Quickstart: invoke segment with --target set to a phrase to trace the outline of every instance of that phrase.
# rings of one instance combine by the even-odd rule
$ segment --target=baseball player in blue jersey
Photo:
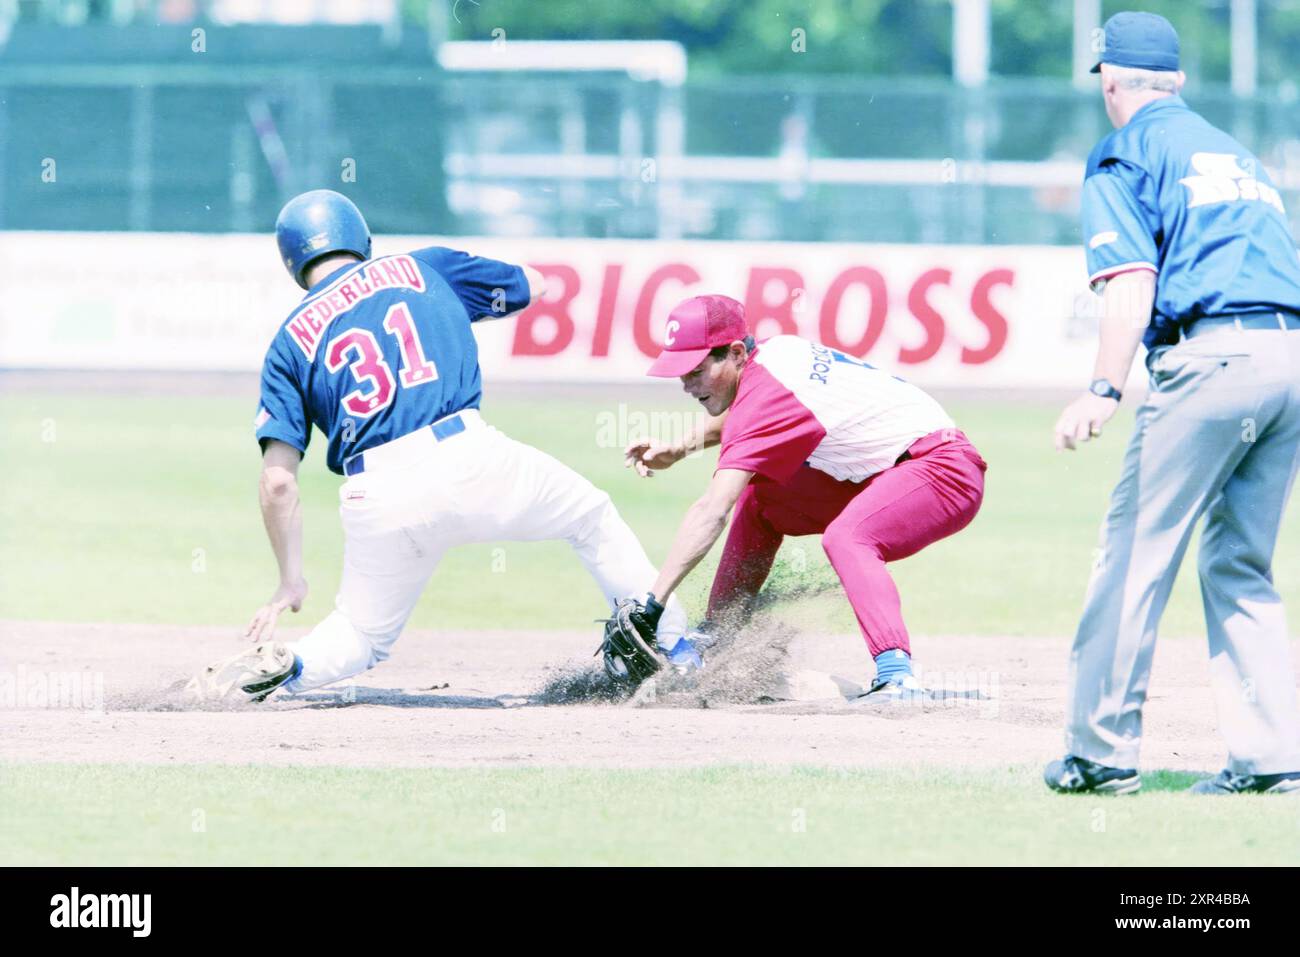
[[[1286,621],[1270,568],[1278,530],[1300,458],[1300,262],[1277,191],[1253,154],[1190,109],[1178,94],[1182,86],[1177,35],[1168,21],[1151,13],[1118,13],[1105,24],[1105,50],[1098,65],[1108,115],[1116,129],[1099,143],[1088,159],[1082,197],[1083,231],[1091,283],[1105,296],[1098,357],[1090,390],[1066,408],[1054,429],[1058,450],[1097,436],[1116,409],[1139,341],[1145,345],[1150,381],[1112,498],[1071,657],[1065,758],[1046,767],[1045,782],[1056,791],[1128,793],[1140,789],[1138,762],[1143,708],[1159,621],[1195,525],[1204,517],[1198,561],[1218,718],[1230,754],[1225,771],[1192,787],[1199,794],[1300,792],[1300,723]]]
[[[263,366],[255,435],[263,451],[260,498],[265,527],[279,567],[280,584],[247,628],[254,647],[208,667],[190,686],[203,699],[247,696],[259,701],[277,689],[298,693],[346,679],[386,660],[443,552],[459,543],[561,539],[572,546],[611,604],[645,594],[657,571],[607,495],[560,462],[487,426],[480,414],[481,380],[472,322],[509,315],[525,308],[542,289],[541,275],[525,268],[438,246],[372,259],[370,231],[357,208],[341,194],[319,189],[293,198],[280,213],[276,230],[281,259],[306,294],[273,338]],[[314,424],[327,438],[327,466],[346,478],[339,494],[345,540],[342,578],[334,611],[299,641],[286,644],[271,639],[278,616],[286,609],[298,612],[308,594],[302,566],[302,530],[296,476]],[[687,618],[675,600],[662,610],[658,634],[662,646],[679,655]]]

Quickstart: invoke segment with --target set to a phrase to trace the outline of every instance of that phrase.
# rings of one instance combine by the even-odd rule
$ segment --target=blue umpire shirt
[[[343,266],[313,285],[273,338],[263,364],[260,407],[254,425],[259,444],[274,438],[305,452],[313,423],[328,437],[327,466],[342,475],[344,460],[463,410],[479,407],[482,382],[471,322],[513,313],[530,303],[529,283],[521,267],[439,246]]]
[[[1147,348],[1178,341],[1179,330],[1201,317],[1229,313],[1287,310],[1300,312],[1300,263],[1280,195],[1255,156],[1227,134],[1211,125],[1176,95],[1154,100],[1138,110],[1129,123],[1106,136],[1089,155],[1082,194],[1082,222],[1090,284],[1099,293],[1109,277],[1137,268],[1153,270],[1157,278],[1153,315],[1143,340]]]

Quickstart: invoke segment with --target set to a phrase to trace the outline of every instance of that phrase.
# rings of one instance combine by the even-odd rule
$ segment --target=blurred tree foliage
[[[991,29],[993,38],[990,69],[996,75],[1027,75],[1070,78],[1072,70],[1072,43],[1073,5],[1071,0],[1040,0],[1034,3],[1023,0],[991,0]]]
[[[492,39],[494,29],[504,30],[506,39],[676,39],[688,48],[693,76],[782,73],[946,75],[950,71],[952,0],[560,0],[402,0],[409,18],[445,31],[450,39]],[[993,41],[992,70],[996,75],[1068,78],[1071,68],[1072,0],[991,0]],[[1185,70],[1200,83],[1226,83],[1229,75],[1229,0],[1102,0],[1103,16],[1134,7],[1168,16],[1181,33]],[[1300,0],[1259,0],[1260,80],[1267,85],[1297,81],[1294,50],[1300,43]]]
[[[945,74],[949,68],[951,0],[804,0],[611,0],[603,3],[563,0],[446,0],[451,8],[446,26],[453,39],[491,38],[493,29],[504,29],[507,39],[676,39],[689,49],[692,73],[707,75],[745,73],[874,73]],[[424,10],[423,0],[408,0],[419,14]]]

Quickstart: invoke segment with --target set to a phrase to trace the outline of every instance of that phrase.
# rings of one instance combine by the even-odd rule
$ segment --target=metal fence
[[[364,70],[335,55],[325,62],[58,63],[0,60],[0,229],[241,231],[269,229],[284,198],[301,189],[328,186],[349,193],[381,232],[835,241],[1069,243],[1077,241],[1078,184],[1087,151],[1109,128],[1097,94],[1081,93],[1065,82],[1006,79],[972,91],[938,79],[781,77],[700,79],[676,85],[616,72],[442,72],[431,55],[387,66],[376,30]],[[1234,98],[1221,89],[1188,89],[1188,102],[1253,148],[1279,181],[1292,216],[1300,206],[1300,113],[1293,97]]]

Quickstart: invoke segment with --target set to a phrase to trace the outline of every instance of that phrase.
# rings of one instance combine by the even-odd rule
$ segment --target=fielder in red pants
[[[642,474],[671,465],[694,447],[721,444],[717,469],[706,493],[688,510],[647,602],[651,617],[720,536],[732,507],[737,509],[709,600],[709,621],[733,626],[743,622],[785,536],[817,534],[847,594],[878,670],[869,694],[905,698],[921,692],[912,674],[910,645],[897,590],[886,566],[964,528],[980,509],[986,463],[935,400],[917,388],[865,362],[805,339],[784,334],[754,345],[739,302],[721,295],[689,298],[672,311],[665,326],[665,348],[648,373],[653,376],[681,378],[684,390],[703,405],[711,418],[702,431],[676,447],[642,440],[627,447],[628,462]]]

